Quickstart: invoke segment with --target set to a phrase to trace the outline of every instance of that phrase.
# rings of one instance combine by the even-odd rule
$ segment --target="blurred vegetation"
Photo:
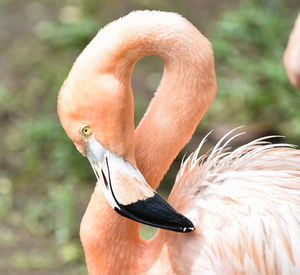
[[[262,123],[273,131],[287,136],[288,140],[300,145],[300,106],[299,93],[288,83],[282,60],[283,54],[293,22],[297,13],[287,9],[285,1],[260,1],[245,1],[236,9],[227,12],[222,19],[215,26],[211,39],[215,53],[216,67],[219,88],[218,97],[213,106],[210,113],[212,117],[207,119],[207,124],[217,116],[220,124],[231,121],[231,123],[243,125]]]
[[[88,163],[77,151],[60,126],[56,112],[57,94],[75,58],[103,25],[133,9],[159,9],[179,12],[192,21],[211,40],[215,52],[216,68],[219,88],[217,97],[199,127],[196,138],[215,128],[225,125],[229,129],[242,125],[254,125],[253,129],[265,129],[266,134],[270,132],[286,135],[289,142],[300,144],[300,106],[299,93],[289,84],[282,63],[282,55],[299,6],[294,1],[224,1],[229,7],[221,7],[219,13],[215,14],[214,1],[202,11],[202,22],[197,1],[152,1],[140,0],[86,1],[82,0],[61,2],[57,0],[23,1],[3,0],[0,4],[0,15],[3,25],[0,41],[1,58],[0,65],[0,123],[1,127],[0,144],[0,256],[7,261],[0,261],[0,274],[86,274],[83,254],[78,235],[80,221],[92,191],[95,178]],[[135,91],[136,117],[140,119],[159,81],[163,63],[156,58],[146,58],[138,63],[134,73],[133,86]],[[173,182],[178,160],[164,180],[169,183]],[[152,233],[146,230],[143,234],[147,239]],[[211,12],[213,16],[204,15]]]

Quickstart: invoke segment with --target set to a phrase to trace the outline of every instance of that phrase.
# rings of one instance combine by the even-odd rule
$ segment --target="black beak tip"
[[[181,227],[180,230],[181,228],[180,232],[185,233],[191,232],[195,230],[195,228],[192,222],[187,218],[183,216],[183,218],[185,222],[184,226]]]
[[[148,198],[144,200],[140,200],[136,202],[127,205],[123,205],[119,204],[120,209],[116,208],[114,209],[121,215],[132,219],[139,222],[164,229],[175,231],[175,232],[186,233],[193,231],[195,228],[192,222],[187,218],[178,212],[174,209],[156,193],[153,197]]]

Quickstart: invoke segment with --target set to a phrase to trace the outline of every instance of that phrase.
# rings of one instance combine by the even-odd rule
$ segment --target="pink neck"
[[[111,34],[114,30],[118,39],[109,38],[111,50],[105,57],[107,62],[102,62],[104,70],[113,73],[123,88],[122,93],[127,97],[132,96],[131,83],[131,73],[136,62],[142,57],[148,55],[156,55],[161,57],[165,63],[163,78],[155,96],[152,100],[146,113],[136,130],[135,139],[135,156],[138,167],[150,185],[156,189],[171,164],[179,152],[190,139],[203,115],[214,98],[217,87],[214,66],[213,54],[210,43],[193,25],[180,16],[166,13],[162,22],[162,14],[151,13],[133,13],[125,18],[118,21],[109,28],[104,29],[103,36],[107,36],[105,31]]]
[[[153,188],[157,188],[161,179],[180,150],[189,140],[202,116],[215,96],[216,86],[212,49],[207,39],[199,33],[197,29],[184,19],[177,15],[168,13],[142,12],[144,13],[134,13],[111,24],[102,30],[89,45],[78,60],[89,60],[89,64],[82,64],[82,68],[103,73],[111,73],[120,83],[120,92],[124,97],[132,95],[130,80],[133,67],[137,60],[143,56],[152,54],[160,56],[165,61],[165,68],[163,78],[155,96],[151,102],[148,110],[136,130],[135,149],[135,156],[138,167],[148,182]],[[86,260],[90,274],[122,274],[114,273],[124,269],[131,274],[135,274],[134,270],[147,270],[155,261],[164,258],[161,251],[168,234],[175,234],[160,230],[154,240],[150,242],[144,242],[139,237],[139,224],[120,216],[112,210],[105,201],[100,189],[96,188],[81,224],[81,239],[86,255]]]
[[[150,241],[145,241],[139,238],[139,234],[140,224],[123,217],[116,213],[106,201],[99,186],[97,184],[81,223],[80,234],[81,240],[85,253],[87,267],[90,275],[109,274],[137,274],[146,273],[146,271],[152,269],[155,262],[156,263],[166,256],[161,255],[162,248],[166,238],[164,232],[157,234],[156,238]],[[166,271],[171,269],[165,264]]]
[[[155,96],[152,100],[148,110],[136,130],[136,135],[135,156],[138,167],[150,185],[155,189],[157,188],[164,175],[179,152],[190,139],[203,115],[214,97],[216,87],[212,60],[208,60],[199,53],[193,57],[197,60],[180,60],[181,62],[174,62],[166,63],[163,78]],[[205,41],[198,41],[198,48],[210,47]],[[181,54],[186,57],[184,50]],[[204,71],[207,75],[203,75]],[[208,51],[207,55],[211,54]]]

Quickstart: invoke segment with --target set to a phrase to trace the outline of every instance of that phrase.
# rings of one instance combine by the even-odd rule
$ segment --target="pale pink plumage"
[[[188,245],[180,236],[174,236],[170,244],[174,250],[179,250],[182,258],[180,265],[181,275],[186,270],[190,269],[191,273],[202,274],[300,274],[300,268],[300,197],[300,152],[287,144],[268,144],[265,138],[261,138],[238,148],[233,151],[228,151],[225,146],[220,144],[214,148],[211,154],[198,156],[199,149],[184,161],[177,176],[176,183],[168,201],[193,221],[198,229]],[[193,259],[192,267],[189,258]]]

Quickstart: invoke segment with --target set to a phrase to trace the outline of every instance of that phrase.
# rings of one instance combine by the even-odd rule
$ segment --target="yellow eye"
[[[92,134],[92,130],[89,126],[85,126],[83,127],[82,127],[81,131],[82,135],[86,136],[90,136]]]

